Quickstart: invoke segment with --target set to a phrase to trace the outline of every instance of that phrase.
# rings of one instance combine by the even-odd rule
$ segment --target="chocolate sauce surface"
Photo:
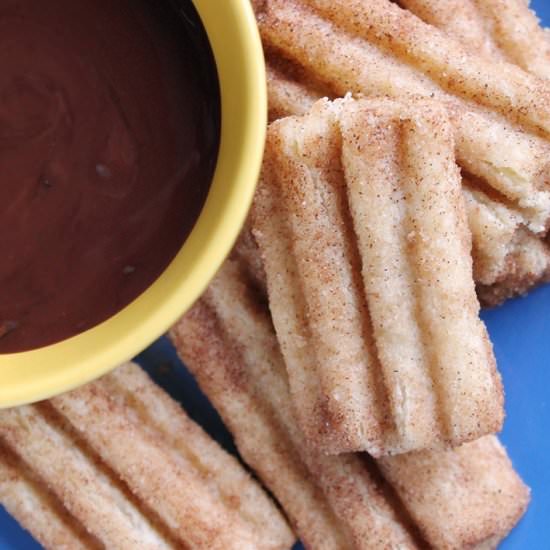
[[[205,201],[217,158],[220,130],[220,103],[216,69],[203,27],[190,1],[142,0],[5,0],[0,3],[0,353],[20,352],[51,344],[89,329],[121,310],[153,283],[173,259],[190,232]]]

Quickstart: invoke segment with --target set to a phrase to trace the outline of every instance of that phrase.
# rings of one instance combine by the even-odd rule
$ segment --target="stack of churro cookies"
[[[0,502],[47,548],[109,548],[290,549],[297,536],[309,550],[443,549],[494,549],[523,516],[531,497],[497,437],[504,419],[504,393],[487,331],[479,316],[480,302],[495,305],[550,278],[550,81],[550,38],[522,0],[252,0],[266,52],[270,119],[261,178],[249,219],[235,248],[203,296],[169,333],[173,344],[232,434],[241,458],[259,482],[203,432],[139,367],[130,364],[85,387],[43,403],[0,412]]]
[[[435,98],[445,105],[455,132],[457,162],[461,168],[469,221],[473,239],[474,273],[480,299],[488,305],[494,305],[550,278],[550,252],[544,240],[548,225],[550,171],[549,162],[550,130],[542,120],[548,116],[549,84],[508,61],[524,58],[523,66],[542,76],[548,49],[546,34],[538,25],[536,33],[529,31],[537,23],[523,1],[497,2],[419,0],[405,1],[430,23],[440,23],[444,30],[460,28],[467,30],[454,36],[426,23],[388,0],[357,0],[342,2],[307,0],[262,0],[254,3],[267,54],[271,119],[288,114],[303,114],[314,100],[324,96],[337,97],[349,92],[370,96],[386,96],[401,99],[416,95]],[[465,39],[465,33],[476,32],[470,24],[472,4],[478,5],[477,16],[486,31],[477,30],[478,41],[499,43],[500,55],[488,56],[497,47],[481,49]],[[532,34],[535,54],[527,54],[522,42]],[[500,23],[490,22],[485,12],[491,12]]]

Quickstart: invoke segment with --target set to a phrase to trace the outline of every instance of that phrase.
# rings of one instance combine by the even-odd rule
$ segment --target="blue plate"
[[[514,300],[497,309],[483,312],[483,317],[489,329],[506,389],[507,418],[502,438],[517,469],[532,491],[532,502],[524,519],[501,546],[501,550],[546,550],[550,548],[550,438],[547,431],[550,421],[550,318],[545,317],[550,308],[550,286],[533,291],[528,297]],[[167,339],[161,339],[140,355],[137,359],[161,385],[185,405],[187,412],[202,425],[229,451],[235,452],[232,441],[216,413],[197,387],[191,376],[182,368],[158,369],[162,366],[182,366]],[[39,550],[40,546],[0,507],[0,550]],[[532,4],[546,25],[550,26],[550,3],[546,0],[533,0]]]

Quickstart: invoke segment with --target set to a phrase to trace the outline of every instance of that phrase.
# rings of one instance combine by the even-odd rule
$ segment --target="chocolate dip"
[[[178,252],[192,228],[205,201],[217,157],[219,141],[220,109],[216,69],[203,29],[190,1],[142,0],[5,0],[0,3],[0,353],[21,352],[60,341],[90,328],[121,310],[154,282]]]

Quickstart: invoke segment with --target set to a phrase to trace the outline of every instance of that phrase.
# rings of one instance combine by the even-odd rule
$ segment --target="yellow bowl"
[[[262,157],[265,134],[267,108],[264,59],[260,40],[249,0],[193,0],[206,29],[216,61],[220,85],[222,117],[219,158],[208,198],[195,227],[175,259],[161,276],[145,293],[114,317],[86,332],[57,344],[28,352],[0,355],[0,408],[37,401],[74,388],[102,375],[139,352],[165,332],[200,295],[230,250],[244,221],[253,195]]]

